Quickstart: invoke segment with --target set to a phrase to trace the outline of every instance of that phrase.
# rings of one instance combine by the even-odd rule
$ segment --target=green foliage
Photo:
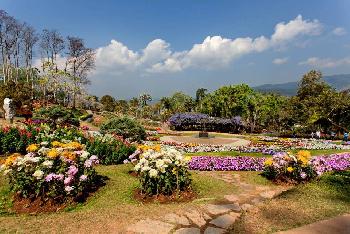
[[[108,133],[115,134],[129,140],[133,142],[135,141],[139,142],[146,139],[146,132],[142,125],[140,124],[135,120],[131,119],[127,117],[123,117],[121,118],[116,118],[112,119],[106,123],[102,124],[101,128],[100,129],[103,134]]]
[[[115,108],[115,100],[112,96],[108,95],[105,95],[101,98],[100,102],[103,106],[103,110],[111,112],[113,112]]]
[[[86,143],[87,147],[87,151],[94,155],[97,155],[99,159],[101,164],[106,165],[119,164],[123,163],[124,160],[128,159],[128,156],[132,154],[136,149],[134,146],[125,144],[125,143],[111,136],[107,136],[103,137],[96,137],[92,139]]]
[[[69,109],[58,105],[59,106],[44,107],[35,112],[34,117],[38,119],[43,119],[47,121],[53,129],[57,127],[57,125],[62,126],[69,126],[71,125],[76,126],[80,126],[79,117],[82,114],[78,111]]]
[[[34,143],[39,132],[37,129],[33,128],[20,129],[18,128],[7,128],[9,127],[0,129],[0,154],[6,154],[18,152],[19,153],[25,153],[26,151],[26,147],[30,144]]]

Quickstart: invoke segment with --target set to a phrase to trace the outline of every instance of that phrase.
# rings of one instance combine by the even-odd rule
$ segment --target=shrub
[[[114,118],[109,121],[106,123],[102,124],[101,129],[100,127],[101,132],[105,134],[106,133],[117,134],[115,135],[121,136],[125,139],[129,140],[132,142],[139,142],[146,139],[146,132],[142,125],[141,125],[136,121],[132,119],[125,117],[121,117],[123,118]]]
[[[19,153],[25,153],[26,151],[26,147],[30,144],[35,142],[36,138],[39,133],[40,129],[30,127],[21,129],[22,128],[6,127],[1,129],[0,130],[0,154],[5,154],[18,152]]]
[[[62,106],[50,106],[52,107],[42,108],[40,109],[36,112],[35,113],[34,118],[46,120],[50,125],[53,129],[57,127],[57,125],[62,126],[68,126],[72,125],[75,126],[79,126],[80,124],[78,115],[79,116],[80,112],[76,110],[71,110],[66,108]]]
[[[172,194],[187,190],[191,187],[191,180],[190,175],[187,164],[188,160],[184,158],[182,154],[178,151],[174,149],[169,147],[161,149],[159,148],[150,149],[144,148],[144,151],[140,157],[140,159],[136,165],[135,165],[134,169],[139,175],[141,190],[141,192],[149,196],[162,194],[165,195],[172,195]]]
[[[204,130],[208,131],[227,132],[237,132],[242,130],[243,125],[239,116],[230,119],[211,117],[205,114],[189,113],[177,113],[170,117],[169,120],[170,127],[175,130],[198,130],[202,131]]]
[[[108,136],[100,137],[95,137],[89,141],[87,143],[87,150],[91,153],[98,156],[101,164],[108,165],[115,164],[119,164],[123,163],[123,161],[127,159],[129,155],[131,155],[136,149],[134,146],[127,144],[122,141],[115,138],[107,135]]]
[[[1,168],[8,177],[11,190],[22,197],[29,198],[37,198],[46,199],[48,198],[65,200],[68,196],[75,198],[80,194],[88,190],[93,187],[97,177],[94,167],[99,162],[97,157],[88,153],[80,143],[76,142],[70,142],[64,143],[56,141],[52,143],[52,148],[47,148],[44,146],[40,148],[40,145],[36,144],[29,145],[27,149],[27,153],[24,157],[16,153],[7,158]]]
[[[297,155],[293,155],[289,153],[279,153],[275,154],[272,158],[266,159],[264,165],[264,169],[262,175],[269,179],[280,182],[298,183],[309,180],[315,177],[316,173],[311,164],[310,161],[311,156],[309,151],[302,150],[297,153]]]

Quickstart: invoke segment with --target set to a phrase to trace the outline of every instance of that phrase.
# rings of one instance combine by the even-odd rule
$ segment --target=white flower
[[[158,171],[154,169],[151,169],[149,172],[149,176],[152,178],[157,177],[158,173]]]
[[[139,163],[135,165],[134,169],[135,171],[139,171],[141,167],[141,165]]]
[[[53,161],[49,160],[47,160],[42,163],[45,167],[50,168],[53,166]]]
[[[89,158],[90,153],[86,151],[83,151],[81,155],[80,156],[81,158],[86,159],[88,156]]]
[[[3,171],[5,172],[2,174],[6,175],[9,174],[12,170],[13,169],[8,169]]]
[[[33,176],[37,178],[37,179],[41,179],[43,177],[44,173],[44,172],[40,170],[36,170],[33,174]]]
[[[145,166],[141,168],[141,172],[147,171],[151,170],[151,167],[147,166]]]
[[[45,146],[49,145],[48,144],[48,142],[46,141],[42,142],[41,141],[40,145]]]

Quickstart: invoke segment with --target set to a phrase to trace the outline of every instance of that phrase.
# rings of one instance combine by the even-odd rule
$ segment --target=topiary
[[[34,118],[43,119],[47,120],[51,127],[55,129],[57,125],[64,126],[68,125],[79,126],[80,124],[79,120],[76,116],[74,111],[69,109],[62,106],[50,106],[52,107],[43,108],[39,109],[35,114]]]
[[[143,126],[135,120],[131,119],[127,117],[124,117],[120,118],[114,118],[107,122],[103,124],[100,128],[101,132],[104,134],[108,133],[115,134],[121,136],[125,139],[127,139],[131,141],[132,142],[136,141],[139,142],[146,139],[146,132]]]

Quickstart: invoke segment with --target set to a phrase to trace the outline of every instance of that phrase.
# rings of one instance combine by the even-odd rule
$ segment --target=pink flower
[[[69,177],[71,176],[67,177],[64,179],[64,185],[68,185],[72,183],[73,179],[73,177]]]
[[[80,176],[80,181],[86,181],[88,177],[89,176],[83,175]]]

